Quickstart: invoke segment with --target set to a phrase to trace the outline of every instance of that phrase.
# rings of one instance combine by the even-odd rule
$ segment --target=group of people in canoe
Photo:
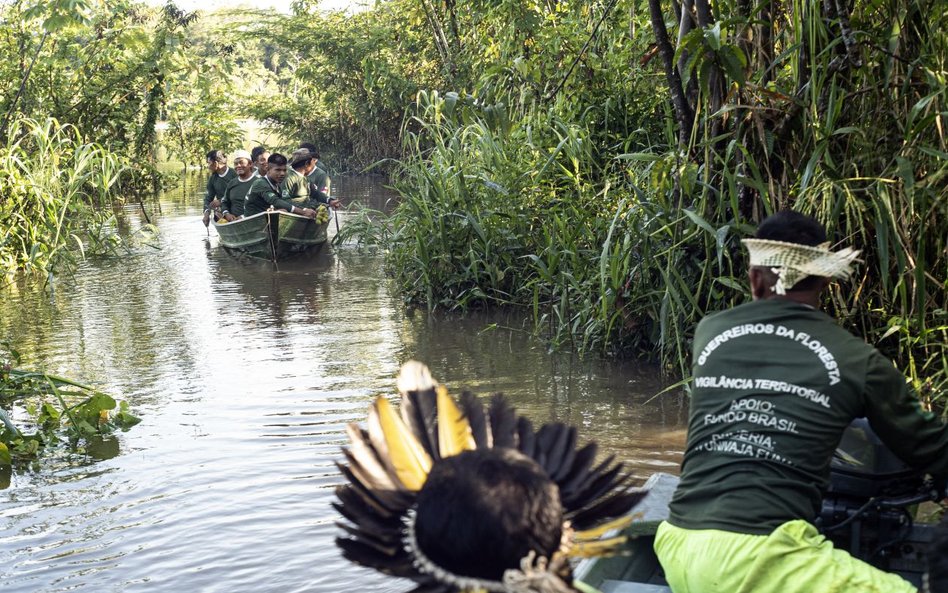
[[[331,181],[329,175],[319,165],[319,152],[312,143],[303,143],[288,158],[279,152],[271,153],[261,145],[249,152],[241,149],[234,152],[230,167],[227,156],[222,150],[212,150],[207,153],[207,165],[210,172],[204,198],[203,224],[208,227],[212,218],[220,223],[233,221],[272,209],[282,210],[315,219],[325,216],[328,220],[328,208],[339,209],[341,201],[329,196]]]
[[[919,593],[915,585],[836,548],[814,527],[828,486],[830,464],[844,431],[856,417],[865,417],[883,442],[905,462],[938,478],[948,477],[948,424],[923,406],[903,375],[873,347],[844,329],[820,309],[823,294],[834,279],[848,279],[859,252],[851,248],[831,250],[824,228],[815,218],[783,210],[762,221],[754,238],[745,239],[751,301],[704,318],[695,330],[688,434],[678,487],[653,544],[672,593]],[[573,579],[567,557],[615,553],[620,540],[593,541],[608,530],[638,500],[622,470],[609,459],[594,466],[595,445],[578,448],[575,428],[552,422],[534,431],[530,421],[515,414],[503,401],[492,400],[487,409],[468,393],[455,403],[421,366],[407,368],[397,382],[403,398],[399,415],[382,396],[370,407],[367,431],[351,425],[337,508],[346,519],[338,545],[349,560],[416,582],[413,593],[471,591],[518,593],[573,593],[591,588]],[[948,518],[931,546],[925,593],[948,592]],[[653,585],[616,591],[656,591]]]

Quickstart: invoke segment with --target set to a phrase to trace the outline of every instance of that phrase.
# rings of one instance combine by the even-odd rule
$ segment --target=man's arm
[[[872,428],[895,454],[908,464],[939,476],[948,476],[948,425],[932,412],[924,410],[914,392],[907,384],[904,377],[892,364],[876,351],[869,359],[866,376],[866,415]]]
[[[275,209],[283,209],[289,212],[302,215],[311,218],[315,218],[315,210],[294,205],[290,202],[284,199],[277,193],[273,191],[268,191],[262,194],[262,196],[265,201]]]
[[[211,201],[214,199],[216,193],[214,188],[213,181],[213,173],[208,179],[206,186],[206,190],[203,204],[203,208],[205,212],[209,210]]]

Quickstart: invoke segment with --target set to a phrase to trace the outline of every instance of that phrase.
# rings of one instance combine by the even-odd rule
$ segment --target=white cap
[[[233,159],[236,160],[240,158],[244,158],[251,161],[251,155],[249,151],[243,150],[238,150],[233,153]]]

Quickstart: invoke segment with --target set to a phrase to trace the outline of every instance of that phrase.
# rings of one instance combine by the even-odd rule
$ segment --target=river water
[[[685,402],[671,395],[652,398],[663,386],[655,369],[632,362],[585,360],[550,353],[532,337],[521,318],[501,315],[435,315],[404,310],[383,274],[381,258],[349,246],[325,246],[318,254],[280,266],[230,257],[200,223],[200,185],[193,182],[164,195],[152,221],[161,229],[157,245],[120,258],[85,262],[74,278],[56,280],[52,292],[37,286],[20,286],[2,291],[0,334],[24,355],[24,365],[88,381],[127,401],[143,423],[89,448],[88,454],[44,463],[41,471],[0,475],[0,591],[18,592],[90,591],[193,592],[406,591],[410,585],[344,562],[333,544],[338,516],[331,506],[346,422],[363,422],[369,402],[377,395],[395,393],[394,379],[402,362],[419,358],[455,394],[464,386],[482,395],[502,390],[536,424],[555,419],[577,424],[582,440],[595,439],[643,478],[656,470],[676,472],[683,446]],[[336,179],[333,192],[347,201],[381,208],[391,195],[376,180]],[[141,225],[137,204],[123,211],[121,224],[132,229]]]

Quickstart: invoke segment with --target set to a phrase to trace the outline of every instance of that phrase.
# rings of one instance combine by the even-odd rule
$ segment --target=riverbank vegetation
[[[789,206],[815,215],[827,225],[835,241],[863,249],[858,277],[834,290],[827,305],[845,324],[894,357],[923,393],[943,393],[948,384],[947,150],[945,132],[948,35],[942,26],[948,10],[939,0],[860,0],[854,3],[709,2],[705,0],[617,0],[537,3],[389,0],[357,12],[324,12],[311,0],[294,1],[292,14],[241,10],[206,15],[130,2],[60,1],[49,3],[14,2],[3,7],[6,53],[23,57],[0,66],[2,140],[9,146],[15,121],[52,118],[76,131],[77,146],[97,144],[116,157],[112,199],[141,195],[125,186],[143,187],[159,145],[185,163],[198,163],[207,147],[236,148],[236,118],[253,117],[293,140],[316,140],[331,170],[387,172],[402,199],[391,214],[374,213],[350,224],[348,233],[381,246],[405,303],[444,309],[514,305],[529,312],[554,345],[590,352],[648,356],[686,374],[691,330],[701,317],[747,298],[741,241],[767,213]],[[81,237],[54,224],[44,227],[56,237]]]
[[[99,439],[117,430],[126,430],[138,423],[139,419],[129,413],[127,402],[119,401],[90,386],[62,377],[17,368],[21,362],[19,354],[6,344],[0,354],[0,469],[14,465],[25,465],[38,461],[44,453],[57,448],[80,454]]]
[[[525,21],[515,5],[493,5],[470,24],[446,5],[440,14],[447,40],[439,49],[444,71],[479,73],[455,84],[458,93],[422,94],[402,130],[404,157],[393,180],[404,200],[382,226],[391,269],[406,300],[449,309],[510,303],[530,308],[555,341],[594,350],[646,352],[685,371],[690,331],[701,316],[747,298],[741,240],[765,214],[790,206],[813,214],[826,223],[835,241],[862,248],[864,262],[855,280],[835,290],[827,306],[850,327],[897,359],[924,394],[943,394],[946,386],[946,193],[945,94],[948,35],[943,31],[944,6],[928,0],[892,0],[846,4],[661,3],[661,1],[535,6]],[[489,26],[491,14],[518,25],[507,32]],[[465,32],[485,29],[496,35],[490,43]]]

